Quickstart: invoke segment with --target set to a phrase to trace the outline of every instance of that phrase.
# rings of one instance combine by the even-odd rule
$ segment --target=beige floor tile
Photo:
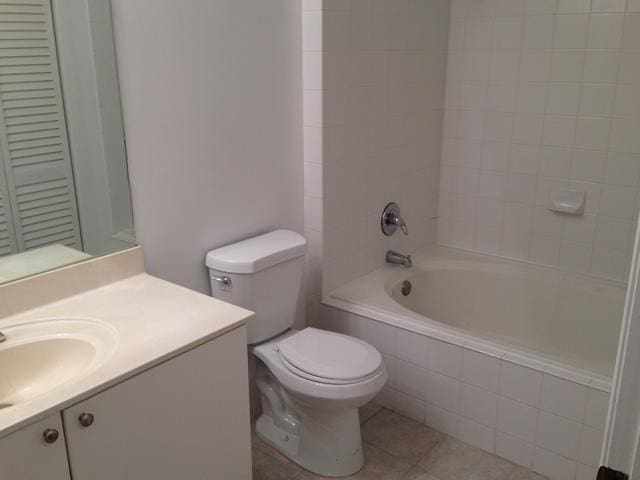
[[[507,461],[430,429],[418,423],[384,409],[371,417],[363,426],[365,465],[361,471],[346,479],[351,480],[547,480],[542,476]],[[254,480],[320,480],[325,478],[306,471],[259,438],[254,432],[252,438]]]
[[[401,480],[440,480],[430,474],[422,468],[418,466],[414,466],[401,477]]]
[[[266,454],[271,456],[284,463],[291,462],[288,458],[273,447],[261,439],[256,433],[254,428],[252,428],[252,446],[257,449]]]
[[[530,470],[518,466],[511,475],[509,480],[547,480],[547,478]]]
[[[442,480],[508,480],[515,470],[517,466],[507,461],[449,437],[444,437],[442,441],[424,458],[418,464],[432,475]]]
[[[413,465],[430,452],[442,438],[442,434],[430,428],[386,409],[382,409],[362,426],[363,441],[379,448]]]
[[[359,418],[361,423],[364,423],[380,411],[382,408],[381,406],[373,402],[370,402],[365,405],[359,409]]]
[[[403,475],[411,468],[410,464],[373,446],[364,444],[365,465],[359,472],[354,475],[345,478],[348,480],[400,480],[404,478]],[[304,472],[297,480],[315,480],[326,479],[327,477],[318,476],[308,472]]]
[[[265,453],[257,448],[252,448],[253,472],[253,480],[292,480],[298,478],[301,472],[301,468],[289,460],[283,461]]]

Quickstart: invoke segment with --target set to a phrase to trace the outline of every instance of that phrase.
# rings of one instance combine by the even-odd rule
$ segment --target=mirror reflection
[[[0,4],[0,282],[5,282],[132,246],[135,242],[115,53],[109,0],[38,0],[19,2],[2,0]]]

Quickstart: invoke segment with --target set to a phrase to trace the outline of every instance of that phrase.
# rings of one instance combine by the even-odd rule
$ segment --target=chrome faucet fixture
[[[1,332],[0,333],[0,343],[5,342],[7,338],[6,335]]]
[[[404,255],[400,253],[393,250],[389,250],[386,255],[386,262],[392,264],[396,264],[401,265],[407,268],[411,268],[413,266],[412,259],[411,255]]]
[[[408,228],[402,216],[399,205],[394,202],[390,202],[385,208],[382,214],[381,221],[381,227],[384,234],[390,236],[394,234],[399,227],[404,235],[409,235]]]

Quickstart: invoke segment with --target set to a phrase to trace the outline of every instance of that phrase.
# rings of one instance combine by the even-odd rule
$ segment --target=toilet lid
[[[290,364],[297,369],[313,376],[325,379],[344,381],[351,381],[367,377],[378,370],[382,362],[381,356],[375,348],[358,339],[337,333],[325,331],[314,328],[307,328],[278,342],[279,353],[286,363]]]

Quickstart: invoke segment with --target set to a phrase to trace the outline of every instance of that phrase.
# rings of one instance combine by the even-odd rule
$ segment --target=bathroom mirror
[[[109,0],[31,0],[27,2],[0,0],[0,283],[6,282],[133,246],[135,242],[115,53]]]

